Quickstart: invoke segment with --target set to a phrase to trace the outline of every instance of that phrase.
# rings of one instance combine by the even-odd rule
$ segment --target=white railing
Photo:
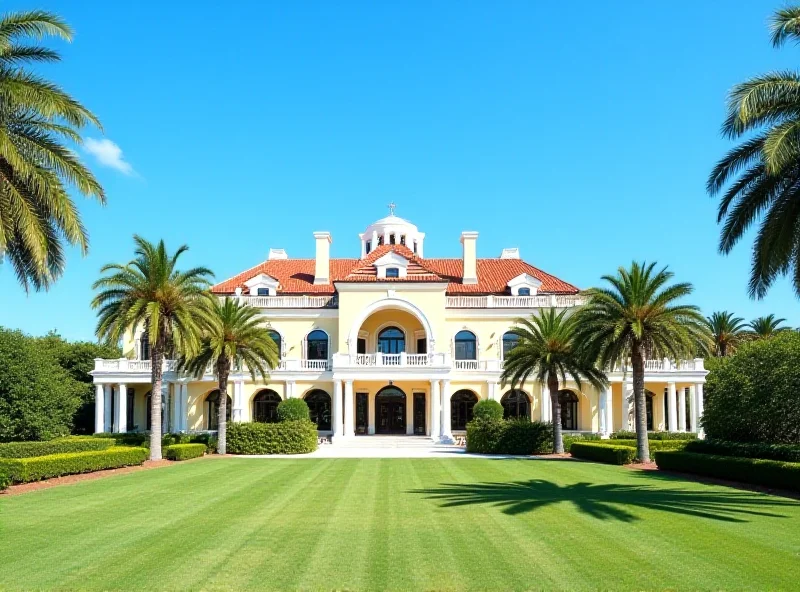
[[[428,366],[429,356],[426,354],[408,354],[406,357],[408,367],[409,366]]]
[[[662,359],[651,359],[645,360],[644,368],[646,372],[657,373],[666,372],[689,371],[704,371],[704,361],[701,357],[690,360],[671,361],[667,358]],[[618,364],[614,366],[612,372],[622,372],[624,369],[629,375],[632,371],[632,366],[629,360],[624,368]]]
[[[95,371],[133,372],[151,373],[152,369],[152,364],[150,360],[131,360],[124,358],[118,359],[95,359]],[[177,368],[177,360],[163,360],[162,367],[162,372],[173,371]]]
[[[477,360],[455,360],[455,370],[478,370],[479,364]]]
[[[541,308],[554,307],[565,308],[579,306],[586,302],[582,297],[574,295],[545,295],[523,296],[502,296],[489,295],[485,296],[446,296],[446,308]]]
[[[238,297],[241,302],[257,308],[338,308],[338,303],[336,296],[327,295],[323,296],[295,295],[260,296],[243,295]]]
[[[370,354],[333,354],[333,368],[368,367],[441,367],[450,366],[450,354],[409,354],[404,352],[397,354],[386,354],[378,352]]]
[[[324,371],[329,369],[329,360],[309,360],[305,359],[301,361],[301,368],[305,370],[317,370]]]
[[[500,371],[502,368],[502,360],[496,359],[487,359],[483,360],[455,360],[454,365],[456,371]]]

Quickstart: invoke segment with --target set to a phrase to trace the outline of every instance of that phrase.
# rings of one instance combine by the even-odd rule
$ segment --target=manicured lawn
[[[84,589],[449,589],[796,589],[800,580],[800,502],[604,465],[564,461],[449,459],[282,460],[210,458],[171,467],[91,481],[0,499],[0,589],[35,588]]]

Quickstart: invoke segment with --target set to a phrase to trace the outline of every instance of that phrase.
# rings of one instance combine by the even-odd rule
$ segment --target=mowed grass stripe
[[[0,567],[0,589],[63,588],[100,589],[348,589],[352,590],[607,589],[794,589],[800,576],[800,502],[599,464],[526,460],[453,459],[304,459],[300,460],[211,458],[196,462],[60,487],[15,497],[0,496],[0,533],[4,555]]]

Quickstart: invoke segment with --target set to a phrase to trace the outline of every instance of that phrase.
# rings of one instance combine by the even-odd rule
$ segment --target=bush
[[[166,447],[174,444],[201,443],[206,445],[208,454],[216,452],[217,443],[217,439],[214,434],[206,433],[171,433],[162,435],[162,447]],[[149,448],[150,444],[150,432],[110,433],[97,433],[93,435],[94,438],[111,439],[118,445],[125,446],[132,446]]]
[[[187,443],[183,444],[173,444],[168,446],[164,449],[166,458],[170,460],[181,461],[199,457],[202,457],[206,451],[206,445],[201,443]]]
[[[108,449],[114,442],[107,439],[83,438],[62,438],[43,442],[13,442],[0,444],[0,458],[24,458],[66,453]]]
[[[313,452],[317,447],[317,426],[308,419],[293,421],[282,421],[278,423],[232,423],[228,425],[227,436],[227,452],[231,454],[253,455],[264,454],[303,454]]]
[[[734,356],[722,359],[714,365],[707,378],[702,424],[709,438],[723,441],[800,444],[800,332],[786,331],[769,339],[757,340],[740,347]]]
[[[5,470],[0,470],[0,492],[6,489],[11,485],[11,480],[9,476]]]
[[[692,440],[697,439],[697,434],[688,432],[659,432],[653,431],[648,433],[648,440],[651,441]],[[635,431],[621,430],[611,434],[610,439],[615,440],[619,439],[624,440],[636,440],[637,436]]]
[[[791,463],[773,460],[734,457],[694,453],[682,451],[657,451],[654,456],[659,469],[678,471],[771,487],[796,490],[800,491],[800,463]]]
[[[303,399],[295,398],[282,400],[278,405],[277,410],[277,414],[279,422],[295,421],[310,420],[310,415],[308,405]]]
[[[473,406],[473,418],[476,420],[490,421],[503,419],[504,411],[502,406],[498,401],[486,399],[481,399]]]
[[[144,448],[124,447],[113,447],[106,450],[56,454],[44,456],[15,459],[6,459],[0,460],[0,471],[6,471],[13,482],[29,482],[71,474],[91,472],[106,469],[142,464],[148,456],[148,450]]]
[[[552,452],[552,425],[548,423],[536,422],[531,422],[526,419],[520,420],[474,420],[467,424],[467,452],[490,454],[528,455]]]
[[[648,440],[650,451],[661,450],[679,450],[683,449],[693,441],[687,440]],[[637,446],[637,442],[634,438],[633,440],[613,439],[615,440],[605,440],[601,442],[605,444],[625,446],[636,448]]]
[[[800,445],[752,443],[739,443],[714,440],[697,440],[687,444],[685,451],[687,452],[716,455],[766,459],[790,462],[800,462]]]
[[[636,452],[635,448],[610,444],[604,444],[593,442],[574,442],[571,447],[571,455],[577,458],[618,465],[630,464],[635,460]]]
[[[110,433],[105,432],[103,433],[96,433],[91,437],[98,439],[110,439],[114,441],[117,446],[149,447],[149,434],[145,432]]]
[[[562,438],[565,452],[570,452],[572,444],[576,442],[589,441],[601,441],[600,435],[596,434],[570,434],[568,435],[562,435]]]

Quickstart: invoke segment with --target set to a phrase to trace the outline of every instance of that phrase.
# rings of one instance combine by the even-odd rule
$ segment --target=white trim
[[[348,349],[348,353],[352,356],[356,355],[357,342],[358,334],[365,320],[372,314],[381,310],[392,309],[398,309],[409,313],[416,317],[422,324],[427,336],[428,344],[428,353],[433,353],[435,342],[432,327],[427,317],[419,307],[409,301],[395,297],[377,300],[364,307],[354,319],[347,341]]]
[[[415,281],[401,282],[354,282],[338,281],[333,283],[338,292],[371,292],[393,290],[401,289],[407,292],[434,292],[446,290],[448,283],[444,282],[419,282]]]
[[[286,342],[285,338],[283,334],[279,329],[268,322],[266,325],[267,330],[278,334],[280,338],[280,342],[279,361],[285,359]]]

